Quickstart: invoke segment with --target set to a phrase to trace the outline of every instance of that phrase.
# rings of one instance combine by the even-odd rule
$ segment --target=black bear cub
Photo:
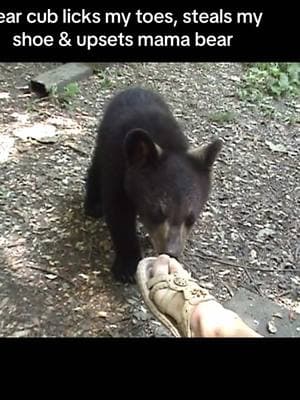
[[[126,282],[133,282],[138,262],[142,257],[136,230],[136,220],[137,214],[147,230],[157,254],[165,253],[177,258],[183,250],[185,240],[200,212],[208,198],[211,181],[211,168],[221,148],[221,140],[216,140],[202,148],[189,149],[188,142],[166,103],[157,93],[141,88],[130,88],[116,95],[107,106],[99,128],[92,160],[88,172],[86,186],[85,211],[88,216],[100,217],[104,215],[109,229],[116,253],[112,269],[116,279]]]

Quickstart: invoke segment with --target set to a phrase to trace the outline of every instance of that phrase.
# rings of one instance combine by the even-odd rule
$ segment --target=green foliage
[[[64,89],[64,96],[67,98],[71,98],[78,94],[79,90],[79,87],[77,83],[69,83]]]
[[[61,103],[70,103],[71,99],[76,96],[76,95],[79,91],[79,87],[77,83],[73,82],[65,86],[63,90],[61,91],[57,90],[56,86],[51,90],[50,96],[55,99]]]
[[[100,87],[103,89],[110,89],[113,85],[112,81],[111,80],[108,75],[106,70],[100,70],[98,74],[97,74],[99,78],[100,83]]]
[[[216,111],[218,112],[214,112],[207,115],[208,120],[216,123],[221,124],[233,122],[236,120],[236,114],[230,111]]]
[[[269,96],[277,98],[282,96],[299,95],[300,93],[300,63],[255,63],[247,66],[245,75],[238,92],[239,96],[243,99],[248,99],[256,101],[260,100],[264,97]]]

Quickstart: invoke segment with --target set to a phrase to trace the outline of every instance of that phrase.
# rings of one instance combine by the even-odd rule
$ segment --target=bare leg
[[[194,336],[211,337],[260,337],[260,335],[253,330],[243,322],[243,321],[237,314],[230,310],[226,309],[219,303],[212,301],[211,302],[201,303],[195,308],[191,318],[191,328]]]

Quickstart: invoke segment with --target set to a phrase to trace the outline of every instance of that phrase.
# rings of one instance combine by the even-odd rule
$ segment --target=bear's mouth
[[[180,259],[182,254],[187,234],[187,231],[184,226],[169,226],[168,222],[164,222],[153,229],[149,232],[149,236],[154,249],[157,255],[166,254],[178,260]]]

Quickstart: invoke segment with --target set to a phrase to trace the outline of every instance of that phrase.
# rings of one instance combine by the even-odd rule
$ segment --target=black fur
[[[142,256],[136,232],[136,217],[138,213],[147,228],[151,229],[165,220],[176,226],[181,223],[191,221],[191,226],[199,214],[208,197],[210,186],[210,169],[221,146],[220,141],[216,141],[201,151],[201,155],[188,153],[188,143],[169,108],[161,97],[151,91],[139,88],[130,88],[116,95],[108,105],[99,128],[91,166],[88,172],[86,188],[85,209],[87,215],[98,217],[104,215],[115,247],[116,256],[113,266],[113,272],[116,278],[122,281],[133,281],[137,265]]]

